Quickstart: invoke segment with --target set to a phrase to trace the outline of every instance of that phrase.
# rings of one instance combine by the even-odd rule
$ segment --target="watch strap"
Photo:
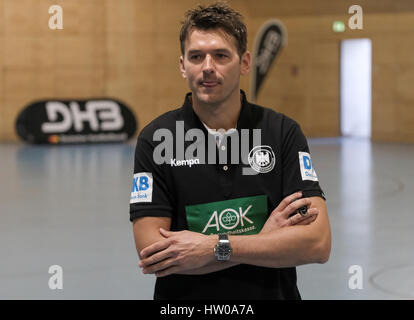
[[[219,241],[224,240],[228,240],[228,234],[226,233],[222,233],[220,234],[219,235]]]

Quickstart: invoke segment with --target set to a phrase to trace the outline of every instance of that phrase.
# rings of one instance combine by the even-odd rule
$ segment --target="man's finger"
[[[308,215],[303,218],[308,218],[310,216],[317,216],[319,213],[319,209],[314,207],[315,208],[310,208],[308,211]]]
[[[312,216],[314,216],[318,214],[319,212],[320,211],[316,208],[311,208],[309,209],[308,210],[306,215],[303,215],[298,212],[296,215],[299,217],[297,219],[301,221],[306,219]]]
[[[304,199],[299,199],[289,204],[285,209],[282,214],[287,218],[292,214],[294,213],[300,208],[304,206],[308,206],[307,207],[312,203],[310,199],[308,198],[302,198]]]
[[[297,223],[296,225],[307,225],[311,223],[316,220],[317,216],[318,215],[314,215],[310,216],[303,220]]]
[[[173,235],[175,233],[170,231],[169,231],[162,228],[160,228],[160,234],[165,237],[167,238]]]
[[[156,277],[163,277],[172,274],[176,273],[181,270],[180,269],[178,266],[172,266],[170,267],[165,269],[157,272],[155,273]]]
[[[308,214],[305,216],[302,215],[298,213],[293,215],[290,218],[289,216],[290,225],[297,225],[302,224],[300,223],[307,220],[310,218],[316,218],[319,212],[317,208],[311,208],[310,210],[309,208]]]
[[[155,264],[153,264],[147,267],[142,270],[144,274],[153,274],[159,272],[163,270],[171,267],[175,265],[175,263],[174,259],[170,258],[167,259]]]
[[[283,211],[290,203],[296,199],[301,198],[302,196],[302,192],[297,192],[295,193],[290,195],[283,199],[278,206],[277,205],[276,211]]]
[[[153,264],[157,263],[166,259],[172,256],[172,254],[168,251],[170,250],[163,250],[153,254],[148,257],[141,260],[139,264],[139,265],[141,268],[145,268]]]
[[[142,259],[144,259],[153,254],[157,252],[165,249],[169,246],[171,242],[169,239],[165,239],[157,242],[143,249],[140,253],[141,260]]]

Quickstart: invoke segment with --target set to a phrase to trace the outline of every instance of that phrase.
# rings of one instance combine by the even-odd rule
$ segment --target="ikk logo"
[[[225,232],[231,234],[257,234],[263,226],[268,216],[267,205],[267,195],[256,196],[234,199],[210,203],[186,206],[185,208],[189,230],[205,234],[216,234]]]
[[[130,203],[147,202],[152,202],[152,198],[153,182],[152,173],[148,172],[143,172],[134,174],[133,178],[133,182],[131,194]]]

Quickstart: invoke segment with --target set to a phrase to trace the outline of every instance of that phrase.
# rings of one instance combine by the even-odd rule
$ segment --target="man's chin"
[[[218,103],[222,100],[220,96],[218,94],[214,93],[199,92],[196,94],[197,100],[198,100],[203,103],[214,104]]]

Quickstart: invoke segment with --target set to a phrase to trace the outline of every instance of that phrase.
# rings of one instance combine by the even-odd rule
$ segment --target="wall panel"
[[[90,98],[101,96],[117,98],[129,105],[137,116],[141,128],[157,116],[167,111],[180,106],[188,89],[186,81],[180,75],[178,63],[180,54],[178,40],[180,23],[186,10],[195,6],[200,2],[193,0],[174,1],[160,0],[150,1],[134,0],[0,0],[0,141],[18,141],[14,129],[15,118],[23,107],[37,99],[48,98]],[[288,46],[281,51],[260,92],[258,103],[285,113],[298,121],[306,134],[313,137],[338,135],[340,114],[339,95],[339,49],[341,40],[353,38],[371,38],[373,47],[372,98],[372,140],[414,142],[414,92],[411,88],[414,80],[414,1],[361,0],[359,4],[364,8],[364,30],[351,30],[347,27],[345,33],[333,33],[332,22],[338,20],[348,23],[348,8],[352,3],[344,0],[331,1],[327,0],[236,0],[227,2],[243,14],[248,28],[248,48],[252,50],[254,38],[260,26],[269,18],[281,19],[288,29]],[[64,30],[50,30],[48,7],[54,4],[62,5]],[[241,78],[241,87],[249,94],[249,75]]]

